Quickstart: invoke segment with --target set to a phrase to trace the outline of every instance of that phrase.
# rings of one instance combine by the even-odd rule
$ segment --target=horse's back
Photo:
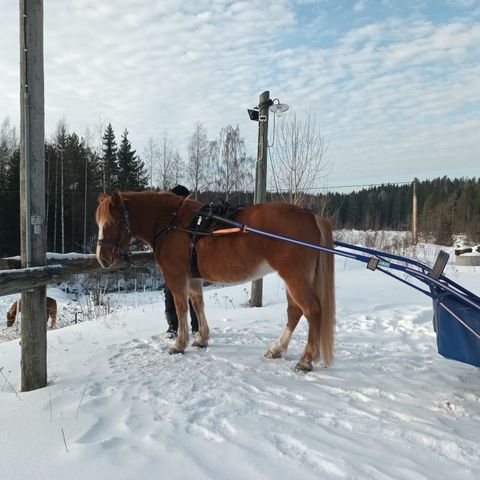
[[[273,202],[254,205],[248,207],[241,211],[238,217],[240,222],[266,231],[308,242],[318,243],[319,239],[319,232],[315,218],[312,212],[302,207],[291,204]],[[279,240],[280,244],[287,248],[293,247],[294,245],[285,241]],[[271,242],[267,242],[269,248],[271,248]]]
[[[273,271],[277,271],[281,274],[293,269],[308,271],[315,262],[317,251],[282,240],[254,233],[246,233],[240,232],[200,240],[197,245],[199,271],[205,279],[214,281],[237,282],[258,278]],[[276,234],[316,244],[321,243],[321,235],[314,216],[310,211],[295,205],[282,203],[266,203],[244,207],[235,218],[240,223]]]

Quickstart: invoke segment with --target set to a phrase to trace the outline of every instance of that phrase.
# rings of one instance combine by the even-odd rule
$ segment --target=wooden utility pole
[[[258,149],[256,167],[256,179],[254,197],[254,204],[266,202],[267,170],[268,138],[268,125],[269,107],[271,104],[269,91],[265,91],[259,96],[258,141]],[[263,279],[259,279],[252,282],[250,306],[262,307],[263,285]]]
[[[20,175],[21,217],[21,256],[23,268],[37,267],[46,265],[45,179],[44,124],[44,79],[43,56],[43,0],[19,0],[20,14],[20,44],[21,84],[20,93],[21,115]],[[24,392],[44,387],[47,383],[46,352],[46,286],[38,286],[22,293],[21,362],[21,387]]]
[[[416,179],[414,179],[413,184],[413,190],[412,211],[412,245],[416,245],[418,240],[417,227],[417,206],[416,185]]]

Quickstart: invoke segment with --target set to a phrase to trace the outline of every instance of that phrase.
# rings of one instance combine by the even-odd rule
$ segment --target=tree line
[[[222,198],[234,204],[248,204],[253,202],[255,160],[246,155],[245,143],[238,126],[226,125],[214,139],[209,139],[206,128],[200,123],[195,124],[188,140],[186,160],[179,152],[165,130],[158,140],[150,138],[141,157],[132,146],[128,130],[124,129],[118,141],[112,124],[103,125],[95,135],[88,129],[83,137],[69,130],[64,120],[58,123],[55,134],[45,144],[46,180],[47,251],[63,253],[74,251],[89,253],[94,251],[97,232],[94,217],[99,192],[154,189],[167,190],[180,183],[185,184],[199,201],[207,202]],[[314,119],[309,114],[304,120],[292,115],[290,119],[279,125],[275,142],[269,152],[272,185],[267,197],[269,201],[285,201],[305,206],[330,218],[335,228],[411,230],[412,222],[412,185],[386,184],[348,193],[312,194],[316,182],[328,174],[329,165],[324,141]],[[444,177],[422,181],[416,180],[418,231],[439,244],[451,244],[453,233],[463,233],[473,242],[480,242],[480,179],[451,179]],[[20,251],[19,143],[15,127],[6,118],[0,125],[0,256],[18,255]]]
[[[177,184],[182,183],[189,186],[195,198],[207,190],[221,191],[227,199],[232,192],[253,190],[253,170],[254,160],[246,155],[245,143],[238,126],[226,125],[215,139],[209,139],[205,127],[199,123],[195,124],[192,134],[188,139],[188,153],[185,161],[164,131],[159,142],[152,138],[148,141],[142,158],[132,146],[127,128],[123,131],[118,141],[113,127],[110,123],[101,128],[96,140],[89,129],[83,137],[69,130],[64,119],[58,123],[55,134],[45,142],[47,249],[51,252],[94,252],[97,230],[94,217],[99,192],[110,194],[115,191],[140,191],[148,189],[168,190]],[[20,250],[19,216],[20,208],[19,139],[15,128],[7,118],[0,125],[0,256],[18,255]]]
[[[458,178],[452,179],[445,177],[421,181],[415,178],[417,201],[417,230],[427,240],[431,240],[438,244],[452,245],[453,234],[464,234],[469,242],[480,243],[480,178]],[[389,184],[367,188],[349,193],[329,193],[321,195],[310,195],[308,201],[311,208],[322,213],[330,218],[336,228],[367,230],[402,230],[407,231],[412,229],[413,181],[412,184],[402,185]]]

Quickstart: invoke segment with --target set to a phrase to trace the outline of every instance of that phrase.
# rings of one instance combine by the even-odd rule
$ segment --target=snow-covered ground
[[[276,274],[264,279],[264,308],[246,308],[249,284],[205,291],[206,309],[211,331],[210,346],[205,350],[188,349],[184,355],[169,356],[162,292],[110,295],[113,313],[48,333],[48,387],[32,392],[20,392],[20,348],[18,338],[0,344],[0,476],[1,480],[34,479],[226,479],[230,480],[261,479],[480,479],[480,369],[442,358],[436,351],[430,300],[414,290],[355,261],[336,258],[337,316],[335,362],[329,370],[318,365],[306,376],[293,370],[306,342],[306,323],[303,319],[295,332],[286,358],[271,360],[262,357],[268,345],[277,337],[286,321],[285,290]],[[480,269],[450,265],[446,275],[480,295]],[[58,299],[60,316],[71,310],[72,300],[60,290],[48,289],[48,294]],[[0,297],[0,332],[6,339],[4,314],[12,297]],[[420,252],[432,262],[436,248],[426,245]]]

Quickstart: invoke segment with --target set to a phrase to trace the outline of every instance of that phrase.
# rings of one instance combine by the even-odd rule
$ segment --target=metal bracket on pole
[[[33,233],[37,235],[42,233],[43,219],[44,218],[40,215],[32,215],[31,218],[31,224],[33,227]]]

